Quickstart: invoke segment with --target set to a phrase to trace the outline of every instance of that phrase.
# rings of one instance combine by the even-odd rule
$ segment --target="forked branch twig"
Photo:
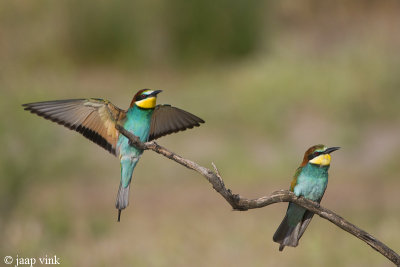
[[[245,210],[260,208],[276,203],[283,202],[292,202],[314,213],[327,220],[349,233],[360,239],[398,266],[400,266],[400,256],[386,245],[368,233],[354,225],[335,213],[323,207],[316,203],[301,197],[296,197],[295,194],[287,190],[282,190],[274,192],[270,195],[254,199],[248,199],[243,197],[238,194],[233,194],[231,190],[226,188],[223,180],[219,172],[214,163],[212,163],[214,171],[204,167],[190,160],[184,158],[159,145],[155,141],[143,143],[134,135],[118,124],[116,127],[118,131],[130,140],[130,144],[140,149],[147,150],[151,150],[203,175],[212,185],[215,190],[231,205],[234,210],[247,211]]]

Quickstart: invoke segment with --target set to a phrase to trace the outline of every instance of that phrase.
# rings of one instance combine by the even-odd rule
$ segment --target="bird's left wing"
[[[192,128],[196,126],[200,126],[200,123],[204,123],[204,120],[190,113],[175,107],[168,105],[157,105],[153,113],[151,121],[151,125],[149,137],[149,141],[156,139],[162,136]]]
[[[91,99],[79,99],[61,100],[40,102],[24,104],[23,107],[27,110],[44,118],[65,126],[80,133],[90,140],[94,142],[115,155],[119,132],[115,129],[115,124],[126,117],[126,112],[115,106],[107,100],[89,98]]]

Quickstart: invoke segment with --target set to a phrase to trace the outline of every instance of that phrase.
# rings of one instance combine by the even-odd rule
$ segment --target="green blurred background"
[[[296,266],[391,266],[389,261],[359,240],[316,216],[296,249],[288,248],[281,254],[271,237],[284,215],[287,203],[245,212],[234,212],[200,175],[152,152],[145,152],[135,171],[130,204],[117,224],[114,203],[119,181],[119,165],[117,159],[76,133],[23,111],[21,103],[68,98],[102,97],[123,108],[127,107],[134,93],[141,88],[164,89],[157,102],[169,103],[192,112],[207,121],[199,128],[160,139],[160,144],[209,168],[213,161],[219,168],[228,187],[246,197],[259,197],[289,186],[293,174],[307,148],[318,143],[343,147],[333,157],[329,185],[322,204],[374,235],[396,251],[400,252],[400,52],[400,1],[324,1],[312,0],[290,1],[175,0],[169,1],[39,0],[0,1],[0,132],[2,152],[0,156],[0,256],[40,257],[58,255],[63,266]]]

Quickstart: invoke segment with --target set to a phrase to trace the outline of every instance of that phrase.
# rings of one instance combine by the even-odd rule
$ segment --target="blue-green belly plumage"
[[[313,201],[319,202],[324,194],[325,190],[327,186],[328,178],[328,172],[329,166],[319,166],[308,163],[307,165],[303,167],[297,179],[297,184],[294,189],[294,193],[298,196],[302,196]],[[290,226],[296,226],[302,219],[304,215],[307,210],[295,204],[290,203],[287,211],[288,217],[288,221]]]
[[[124,124],[124,128],[129,131],[133,133],[138,137],[139,137],[142,142],[146,142],[148,138],[149,134],[151,121],[151,117],[154,109],[142,109],[135,106],[128,110]],[[124,135],[120,135],[118,140],[117,147],[119,150],[119,156],[140,156],[143,151],[133,146],[129,146],[129,141]]]
[[[132,177],[133,171],[139,159],[143,152],[142,150],[130,145],[128,139],[124,136],[120,134],[117,144],[117,150],[119,151],[119,155],[121,167],[121,181],[117,198],[116,206],[119,210],[124,208],[128,205],[129,187]],[[146,142],[148,139],[151,124],[151,120],[153,109],[141,109],[135,105],[129,109],[126,115],[126,119],[123,125],[125,129],[131,132],[138,137],[139,137],[142,142]]]
[[[305,166],[304,166],[297,179],[297,184],[294,189],[294,193],[298,196],[302,196],[313,201],[319,201],[324,194],[328,181],[328,173],[329,165],[325,166],[320,166],[309,163]]]

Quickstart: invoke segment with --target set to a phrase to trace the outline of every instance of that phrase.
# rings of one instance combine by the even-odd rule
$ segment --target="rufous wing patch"
[[[294,188],[297,184],[297,179],[301,172],[302,168],[303,167],[299,167],[299,169],[298,167],[293,178],[292,183],[291,181],[290,191],[294,192]]]
[[[50,101],[31,103],[23,105],[25,109],[31,111],[31,112],[76,131],[80,133],[90,140],[96,143],[115,155],[116,153],[116,144],[118,140],[118,132],[115,127],[115,124],[118,123],[125,118],[126,112],[113,105],[113,104],[106,100],[98,99],[73,99],[69,100],[62,100]]]

